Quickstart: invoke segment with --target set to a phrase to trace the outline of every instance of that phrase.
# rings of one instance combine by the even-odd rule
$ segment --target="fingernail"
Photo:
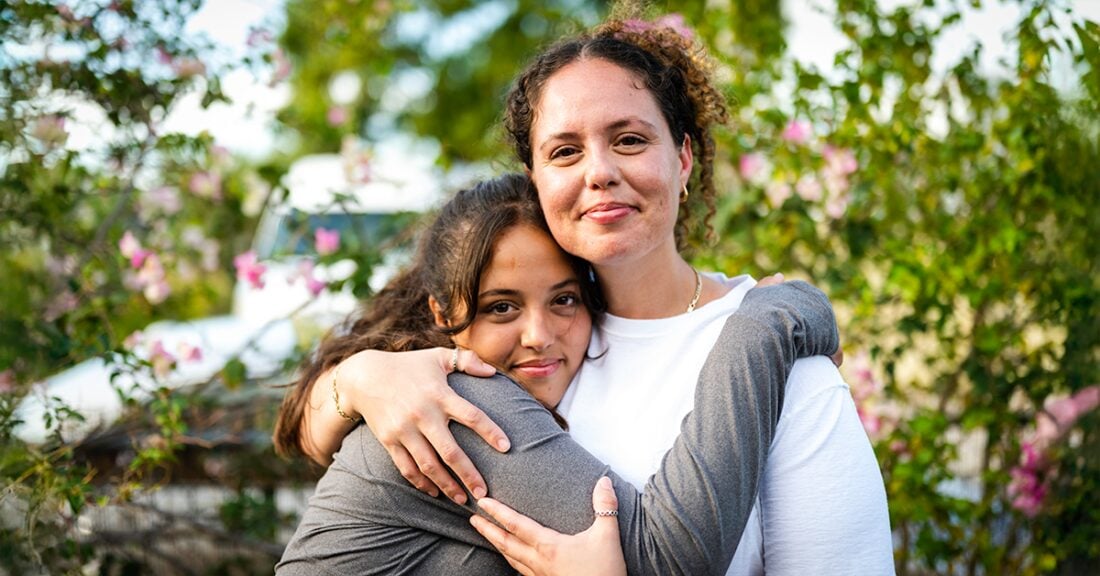
[[[612,488],[612,482],[610,478],[606,476],[602,476],[598,482],[598,486],[602,488],[608,489]]]
[[[463,505],[466,501],[466,497],[465,493],[459,492],[452,495],[451,498],[456,504]]]
[[[480,486],[473,487],[472,493],[476,501],[486,496],[487,492],[485,488]]]
[[[497,441],[497,447],[499,451],[503,452],[507,452],[510,448],[510,442],[506,439],[501,439]]]

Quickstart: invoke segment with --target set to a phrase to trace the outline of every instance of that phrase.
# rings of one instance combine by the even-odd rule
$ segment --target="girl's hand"
[[[777,273],[763,278],[759,280],[754,288],[758,288],[776,285],[785,281],[784,275],[781,273]],[[837,351],[829,357],[836,367],[839,368],[843,362],[844,356],[842,347],[838,347]]]
[[[381,444],[386,448],[403,477],[421,491],[436,497],[441,491],[458,504],[466,503],[466,493],[446,468],[450,467],[475,498],[486,495],[486,487],[483,478],[456,442],[448,427],[452,420],[469,427],[496,449],[505,452],[511,447],[505,433],[478,408],[455,393],[447,384],[446,376],[456,369],[475,376],[491,377],[497,370],[482,361],[471,351],[436,348],[409,352],[363,351],[348,358],[314,385],[333,407],[330,413],[338,420],[324,425],[326,411],[306,421],[307,433],[316,453],[328,463],[350,428],[349,423],[336,413],[332,395],[332,373],[337,374],[341,410],[352,418],[361,416]]]
[[[620,542],[618,520],[611,514],[598,514],[590,528],[574,536],[565,535],[547,528],[493,499],[487,498],[477,501],[481,509],[499,522],[500,526],[478,515],[471,516],[471,524],[503,554],[511,566],[525,576],[582,576],[586,575],[601,576],[626,575],[626,566]],[[596,485],[593,494],[593,509],[598,512],[617,512],[618,503],[610,478],[602,477]]]

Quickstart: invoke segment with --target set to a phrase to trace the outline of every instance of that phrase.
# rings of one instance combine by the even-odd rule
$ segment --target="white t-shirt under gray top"
[[[781,413],[757,499],[727,574],[849,574],[892,574],[894,567],[886,499],[881,474],[847,386],[836,367],[824,355],[796,361],[787,382]],[[746,275],[730,278],[712,273],[709,277],[728,286],[728,294],[692,312],[665,319],[635,320],[605,315],[591,343],[589,356],[557,409],[569,421],[572,438],[641,491],[679,435],[681,421],[694,408],[696,381],[709,353],[730,314],[737,310],[755,281]]]

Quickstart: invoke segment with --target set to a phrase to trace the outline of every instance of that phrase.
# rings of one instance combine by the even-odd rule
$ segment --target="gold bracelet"
[[[337,364],[335,368],[332,383],[332,393],[336,411],[341,417],[351,422],[358,422],[359,418],[353,418],[343,411],[340,406],[339,395],[337,388],[337,382],[340,364]]]

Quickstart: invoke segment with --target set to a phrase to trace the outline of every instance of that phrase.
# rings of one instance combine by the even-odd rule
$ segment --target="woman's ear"
[[[450,326],[450,322],[446,317],[443,311],[442,307],[434,297],[429,295],[428,302],[429,307],[432,312],[434,319],[436,325],[441,328],[445,328]]]

